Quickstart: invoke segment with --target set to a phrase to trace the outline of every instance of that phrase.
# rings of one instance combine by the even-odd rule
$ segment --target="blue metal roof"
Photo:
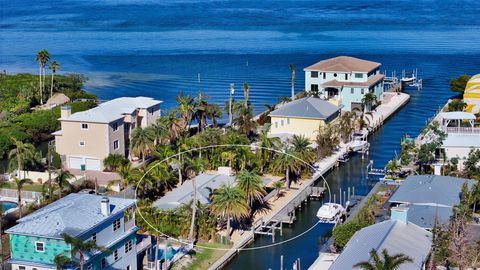
[[[340,110],[342,108],[327,101],[323,100],[319,98],[311,97],[306,97],[304,98],[298,99],[281,106],[277,109],[270,113],[270,116],[297,117],[300,118],[323,119],[326,119],[330,117]]]

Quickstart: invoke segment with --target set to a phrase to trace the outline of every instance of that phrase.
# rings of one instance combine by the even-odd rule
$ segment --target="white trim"
[[[87,123],[81,123],[81,130],[88,130],[89,128],[89,124]],[[83,127],[83,125],[86,125],[86,128]]]
[[[36,252],[40,252],[44,253],[45,251],[45,243],[40,241],[36,241],[35,244],[35,250]],[[38,248],[37,244],[41,244],[42,246],[42,250],[38,250]]]

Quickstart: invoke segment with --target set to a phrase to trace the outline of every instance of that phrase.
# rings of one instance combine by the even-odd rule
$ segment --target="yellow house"
[[[147,97],[122,97],[103,103],[96,107],[89,110],[72,114],[70,106],[63,106],[61,109],[61,129],[53,133],[55,137],[55,143],[56,151],[62,158],[65,167],[72,169],[97,170],[103,170],[103,159],[112,153],[128,156],[128,150],[129,140],[132,132],[136,127],[140,127],[144,128],[155,123],[160,116],[160,104],[163,102]]]
[[[464,93],[464,101],[467,105],[466,111],[468,112],[475,113],[479,113],[480,111],[480,74],[479,74],[472,76],[468,82],[467,82]]]
[[[327,101],[313,97],[304,97],[306,98],[297,99],[282,106],[270,113],[271,121],[269,137],[279,137],[281,138],[290,137],[294,135],[302,135],[314,142],[320,127],[335,120],[341,112],[341,106],[337,106]]]

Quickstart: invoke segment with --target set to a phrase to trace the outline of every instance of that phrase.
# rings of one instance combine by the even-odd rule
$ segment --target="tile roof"
[[[159,104],[163,102],[149,97],[141,97],[124,97],[118,98],[102,103],[98,106],[89,110],[75,113],[71,115],[65,119],[61,118],[60,120],[73,121],[80,121],[102,123],[109,123],[120,118],[124,117],[124,114],[130,114],[137,109],[142,108],[149,108]]]
[[[406,224],[400,221],[394,220],[389,220],[366,227],[355,233],[348,243],[344,250],[329,269],[330,270],[361,269],[352,267],[357,263],[363,261],[369,261],[370,257],[369,252],[373,249],[380,253],[384,248],[391,255],[402,253],[412,258],[413,262],[403,264],[397,269],[402,270],[407,270],[422,269],[423,262],[425,261],[429,253],[432,241],[432,234],[416,225],[411,223]]]
[[[347,86],[348,87],[369,87],[376,84],[380,81],[383,80],[384,76],[383,74],[376,74],[367,81],[365,82],[343,82],[335,80],[331,80],[321,84],[321,87],[324,88],[329,87],[338,88]]]
[[[341,108],[327,101],[323,100],[319,98],[311,97],[306,97],[299,99],[295,100],[288,103],[271,112],[269,116],[299,117],[297,118],[325,119],[326,119],[338,112]]]
[[[436,205],[453,207],[459,203],[460,199],[460,194],[462,186],[465,181],[468,181],[471,187],[475,181],[466,179],[448,176],[430,175],[414,175],[408,177],[395,192],[390,199],[389,202],[394,203],[405,203],[425,205]]]
[[[233,184],[235,181],[235,176],[231,176],[219,174],[215,174],[203,173],[196,177],[197,194],[197,198],[199,202],[203,204],[207,204],[210,202],[209,197],[211,191],[218,188],[223,184]],[[186,181],[180,186],[168,192],[161,198],[157,200],[153,203],[154,206],[165,210],[171,209],[175,209],[183,204],[188,204],[193,198],[193,187],[191,181]]]
[[[110,216],[104,216],[101,212],[101,201],[103,196],[73,193],[48,205],[18,220],[19,224],[5,231],[10,234],[14,234],[61,238],[63,233],[66,233],[73,236],[79,236],[84,232],[103,222],[113,215],[117,214],[126,208],[133,205],[136,201],[129,199],[117,198],[109,197],[111,212]]]
[[[369,72],[380,66],[382,64],[375,62],[369,61],[353,57],[345,56],[339,56],[329,59],[323,60],[305,68],[304,71],[316,71],[339,72]]]

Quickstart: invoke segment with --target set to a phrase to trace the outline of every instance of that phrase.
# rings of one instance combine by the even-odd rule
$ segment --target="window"
[[[361,73],[355,73],[355,78],[363,78],[363,74]]]
[[[275,128],[278,128],[278,122],[275,122]]]
[[[32,268],[32,270],[37,270],[37,268]]]
[[[311,84],[311,91],[318,91],[318,84]]]
[[[311,78],[318,78],[318,71],[311,71]]]
[[[281,120],[281,126],[284,126],[284,120]]]
[[[351,94],[354,94],[354,88],[351,88]]]
[[[336,77],[337,77],[337,73],[334,73],[333,76]]]
[[[118,250],[115,250],[113,253],[114,260],[117,261],[119,258]]]
[[[88,130],[88,124],[84,123],[81,124],[81,129],[84,130]]]
[[[113,231],[115,231],[119,229],[120,229],[120,225],[121,225],[120,219],[118,219],[114,221],[113,224]]]
[[[131,270],[131,269],[130,265],[127,265],[126,270]]]
[[[326,73],[324,71],[323,75],[323,79],[326,79]]]
[[[81,146],[85,146],[85,142],[84,141],[80,141],[79,144]]]
[[[132,250],[133,245],[132,240],[129,240],[129,241],[125,243],[125,253],[127,253]]]
[[[115,150],[119,148],[119,141],[117,140],[116,139],[113,143],[113,147]]]
[[[26,270],[26,267],[24,266],[19,266],[19,270]]]
[[[345,80],[348,80],[348,74],[345,74]]]
[[[362,87],[361,92],[362,96],[364,93],[364,89]]]
[[[96,242],[97,238],[97,237],[96,233],[93,233],[91,238],[92,240],[92,241]]]
[[[46,251],[44,249],[44,243],[42,242],[35,242],[35,250],[38,252],[42,252]]]
[[[112,125],[112,127],[113,131],[117,131],[118,129],[118,122],[114,122]]]
[[[290,123],[290,118],[287,118],[287,125],[291,124]]]
[[[106,268],[107,264],[106,258],[105,257],[101,259],[101,268],[104,269]]]

